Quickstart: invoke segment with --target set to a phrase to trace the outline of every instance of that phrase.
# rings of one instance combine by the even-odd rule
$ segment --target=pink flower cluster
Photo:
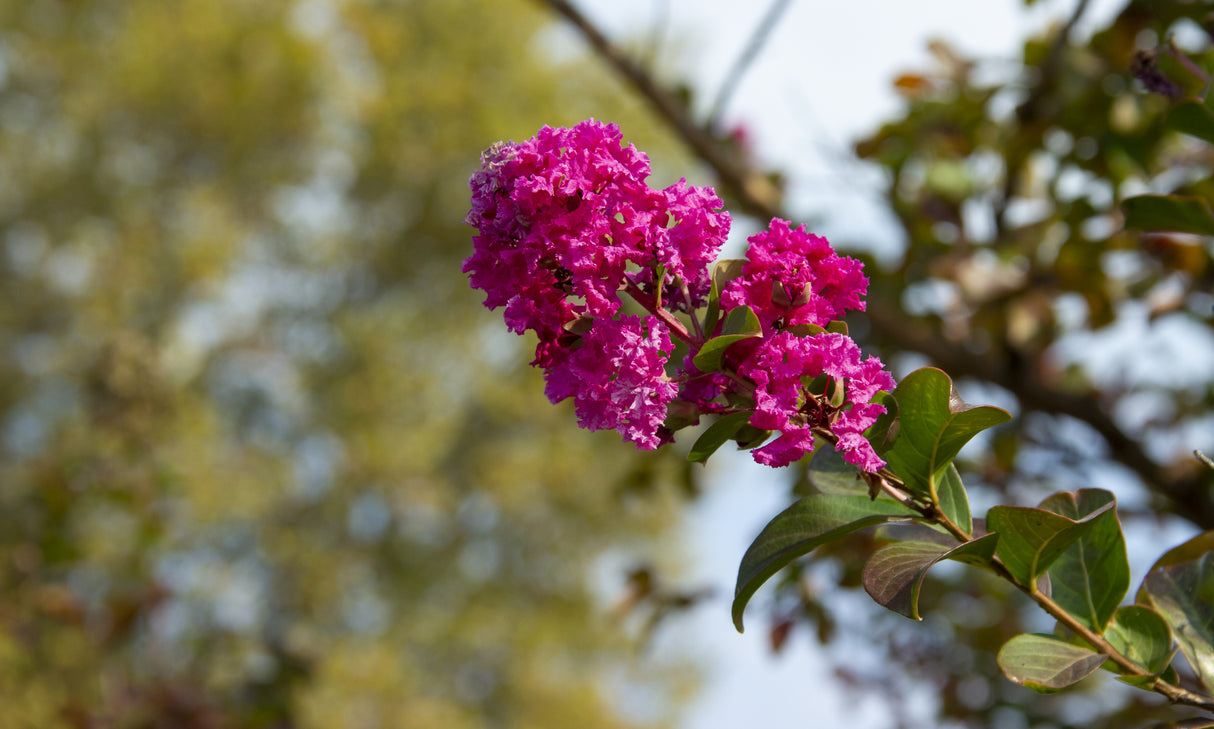
[[[858,347],[847,335],[822,330],[850,310],[862,310],[867,280],[858,261],[837,255],[826,240],[778,219],[752,238],[742,271],[722,288],[714,331],[703,331],[710,323],[702,314],[712,283],[709,268],[729,232],[730,218],[714,191],[680,182],[660,190],[648,187],[649,160],[632,145],[624,146],[617,126],[589,120],[569,129],[545,127],[524,143],[498,143],[483,154],[481,168],[471,177],[472,205],[465,222],[475,227],[474,252],[462,266],[473,287],[484,290],[488,308],[504,307],[505,322],[515,333],[536,332],[538,343],[532,364],[545,370],[547,396],[554,403],[572,397],[580,424],[590,430],[613,429],[642,449],[653,449],[673,439],[671,429],[693,424],[702,413],[750,412],[751,427],[780,434],[752,452],[756,462],[784,466],[811,452],[822,437],[833,442],[846,460],[869,472],[884,465],[863,434],[885,409],[872,398],[895,384],[876,357],[863,358]],[[762,332],[730,343],[717,361],[704,362],[694,356],[721,332],[726,313],[744,306],[756,315]],[[643,316],[622,313],[621,291],[648,312]],[[686,345],[681,367],[672,366],[673,337]],[[701,372],[693,362],[713,371]]]
[[[535,364],[546,367],[568,323],[583,317],[610,318],[620,309],[619,289],[630,284],[687,312],[702,304],[711,284],[708,271],[729,231],[730,219],[714,191],[680,182],[658,191],[644,183],[650,172],[649,159],[632,145],[624,146],[617,126],[588,119],[572,128],[542,128],[534,138],[522,143],[500,143],[484,152],[481,169],[471,177],[472,207],[465,221],[480,231],[474,238],[474,254],[463,263],[473,287],[487,292],[486,307],[504,306],[507,325],[518,334],[532,329],[540,339]]]
[[[645,184],[651,169],[647,157],[632,145],[624,146],[617,126],[588,119],[572,128],[543,128],[528,142],[495,144],[482,156],[482,168],[471,177],[472,207],[464,222],[477,228],[473,255],[462,265],[474,288],[485,290],[488,308],[504,307],[506,324],[517,333],[533,330],[539,339],[533,364],[547,369],[548,397],[555,402],[574,396],[581,424],[589,429],[614,428],[642,448],[656,448],[665,408],[677,388],[665,377],[664,366],[672,347],[666,326],[653,316],[613,323],[621,306],[620,289],[632,289],[672,309],[690,312],[702,304],[711,284],[708,269],[728,234],[730,219],[713,190],[689,185],[684,180],[659,191]],[[627,403],[622,389],[630,387],[636,399]],[[629,358],[603,355],[630,351]]]

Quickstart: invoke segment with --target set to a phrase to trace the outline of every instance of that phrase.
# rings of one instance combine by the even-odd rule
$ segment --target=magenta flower
[[[862,273],[862,264],[857,260],[837,255],[826,239],[806,232],[804,226],[795,229],[786,221],[773,218],[768,229],[751,236],[742,275],[727,286],[720,299],[725,310],[746,304],[753,309],[767,334],[799,323],[824,327],[831,321],[841,319],[847,310],[863,310],[868,280]]]
[[[757,462],[776,467],[786,465],[812,452],[818,428],[830,432],[837,438],[836,448],[847,461],[866,471],[875,472],[885,465],[863,434],[885,410],[884,406],[869,402],[878,391],[892,389],[894,381],[878,359],[871,356],[862,361],[859,347],[845,334],[823,333],[808,337],[798,337],[787,331],[764,339],[750,357],[739,366],[738,373],[754,382],[755,411],[749,423],[759,429],[780,431],[779,437],[751,453]],[[843,397],[832,400],[825,386],[818,392],[810,392],[805,384],[825,374],[843,388]]]
[[[708,268],[727,235],[730,221],[714,192],[680,182],[662,191],[651,188],[644,182],[650,171],[648,158],[631,145],[623,146],[617,126],[588,119],[572,128],[544,128],[524,143],[497,143],[483,154],[481,168],[471,177],[472,206],[464,222],[477,228],[473,254],[462,265],[473,287],[486,291],[486,307],[505,307],[506,324],[515,332],[534,330],[540,338],[535,364],[546,366],[566,324],[585,316],[607,320],[620,309],[619,291],[632,283],[653,296],[655,284],[662,287],[663,305],[688,310],[700,304],[709,287]],[[663,273],[662,281],[655,283],[655,269]]]
[[[561,359],[546,370],[546,394],[554,404],[572,396],[580,425],[590,431],[615,428],[627,440],[646,450],[652,450],[671,438],[663,427],[668,405],[677,393],[677,386],[665,377],[665,365],[673,346],[666,328],[654,317],[624,316],[616,319],[597,320],[581,338],[579,346],[563,350]]]

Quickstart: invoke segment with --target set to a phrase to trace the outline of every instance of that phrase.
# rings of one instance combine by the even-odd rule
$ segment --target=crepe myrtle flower
[[[471,208],[465,221],[476,229],[473,254],[462,265],[473,287],[485,291],[487,308],[502,308],[506,325],[516,333],[534,332],[538,338],[533,365],[544,369],[547,396],[554,404],[572,398],[580,426],[591,430],[614,429],[641,449],[654,449],[672,440],[672,430],[696,423],[702,414],[750,413],[750,425],[779,435],[752,452],[756,462],[783,466],[811,452],[819,437],[833,443],[847,461],[868,472],[884,465],[862,434],[885,409],[871,399],[894,382],[874,356],[863,360],[858,346],[846,335],[821,330],[851,309],[862,309],[867,282],[859,262],[836,254],[826,240],[778,219],[750,239],[746,263],[720,294],[720,311],[748,306],[761,322],[761,333],[732,344],[706,372],[696,367],[696,355],[714,333],[702,331],[701,315],[712,286],[709,269],[728,233],[731,221],[714,191],[681,181],[662,190],[648,187],[649,159],[632,145],[624,145],[617,126],[590,119],[571,128],[544,127],[529,141],[497,143],[487,150],[471,180]],[[644,314],[625,313],[621,294],[627,294]],[[673,363],[674,338],[687,345]]]
[[[804,226],[793,229],[789,222],[777,218],[771,221],[768,228],[750,237],[742,274],[728,285],[721,296],[722,307],[728,309],[746,304],[755,312],[766,334],[791,326],[806,324],[824,327],[832,321],[842,319],[847,310],[864,310],[863,298],[869,281],[862,273],[862,263],[854,259],[837,255],[826,238],[808,233]]]
[[[623,145],[618,126],[590,119],[570,128],[543,127],[528,141],[497,143],[484,152],[480,168],[471,176],[472,202],[465,222],[476,228],[473,254],[462,265],[473,287],[485,291],[487,308],[503,307],[507,326],[517,333],[533,330],[540,340],[534,365],[548,366],[565,326],[582,317],[609,319],[621,309],[620,291],[634,289],[670,310],[690,311],[702,304],[711,284],[708,269],[728,234],[731,221],[714,191],[681,181],[660,191],[645,184],[651,170],[648,158],[633,145]]]
[[[876,472],[885,465],[863,434],[885,410],[884,406],[871,401],[878,391],[893,389],[895,382],[876,356],[863,359],[859,347],[846,335],[829,332],[803,338],[786,331],[763,340],[750,357],[739,366],[738,373],[754,383],[754,411],[749,424],[763,430],[779,431],[780,436],[751,452],[755,461],[775,467],[787,465],[813,452],[818,435],[828,434],[844,459],[864,471]]]
[[[553,404],[572,396],[580,426],[590,430],[616,429],[624,438],[644,450],[652,450],[672,439],[663,426],[668,405],[678,392],[678,386],[665,376],[665,366],[673,345],[666,327],[653,316],[642,317],[629,315],[614,319],[594,321],[574,346],[562,350],[556,362],[546,369],[546,394]]]

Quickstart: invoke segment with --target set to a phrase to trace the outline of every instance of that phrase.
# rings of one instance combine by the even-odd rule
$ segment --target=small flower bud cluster
[[[651,168],[645,155],[623,141],[617,126],[589,119],[571,128],[544,128],[524,143],[498,143],[484,153],[481,168],[471,177],[472,205],[465,222],[476,228],[473,253],[462,265],[473,287],[485,291],[487,308],[503,308],[506,324],[515,333],[534,332],[538,339],[533,365],[545,369],[546,394],[553,403],[572,397],[580,424],[589,430],[614,429],[642,449],[652,449],[672,440],[672,430],[698,422],[699,414],[749,412],[751,428],[780,434],[753,451],[755,461],[775,466],[787,465],[812,451],[818,439],[827,437],[848,461],[869,472],[884,466],[863,434],[885,409],[871,399],[894,382],[875,357],[862,360],[859,348],[847,335],[825,329],[850,309],[862,309],[867,282],[859,262],[836,254],[826,240],[779,220],[751,238],[747,259],[736,276],[713,287],[711,267],[728,233],[731,219],[713,190],[680,182],[660,190],[645,184]],[[720,341],[727,318],[735,308],[759,321],[756,331]],[[729,343],[709,365],[695,356],[705,349],[722,349],[721,342]],[[647,313],[624,314],[621,292]],[[687,348],[679,366],[671,364],[676,338]]]

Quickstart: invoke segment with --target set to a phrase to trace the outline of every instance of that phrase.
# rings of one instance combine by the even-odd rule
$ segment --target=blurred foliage
[[[526,343],[504,335],[459,274],[459,261],[470,252],[466,181],[480,151],[494,141],[594,115],[626,123],[637,111],[600,72],[553,62],[541,19],[524,3],[481,0],[252,2],[248,0],[42,0],[0,4],[0,572],[0,724],[7,728],[298,727],[610,727],[663,725],[696,676],[674,658],[639,667],[621,623],[604,619],[593,569],[605,555],[649,544],[669,518],[687,469],[571,428],[568,411],[544,405],[539,375],[520,366]],[[638,680],[661,699],[636,716],[612,711]],[[637,142],[659,149],[669,141],[628,129]]]

